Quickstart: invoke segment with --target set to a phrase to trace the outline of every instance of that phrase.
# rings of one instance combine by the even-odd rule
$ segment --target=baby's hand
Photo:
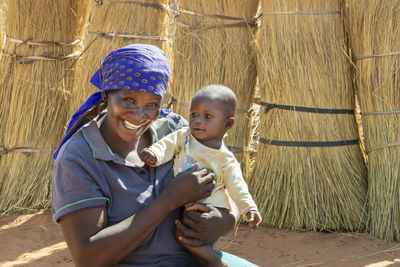
[[[247,221],[249,222],[249,227],[253,229],[258,228],[262,220],[260,213],[256,210],[251,210],[247,212],[245,216]]]
[[[150,166],[153,167],[157,166],[157,158],[155,154],[151,151],[146,149],[143,149],[140,154],[140,158],[145,164]]]

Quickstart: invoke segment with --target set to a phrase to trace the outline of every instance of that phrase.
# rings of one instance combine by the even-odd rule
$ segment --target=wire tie
[[[90,34],[96,34],[102,37],[108,38],[109,39],[113,39],[116,37],[117,37],[129,40],[130,39],[141,39],[156,40],[165,41],[169,39],[167,37],[159,36],[148,36],[136,34],[129,34],[115,33],[105,32],[93,31],[89,31]]]
[[[353,59],[354,61],[359,60],[372,58],[377,57],[382,57],[395,55],[399,55],[400,53],[400,51],[392,51],[394,52],[390,52],[379,54],[366,55],[366,56],[353,57]]]
[[[7,36],[6,39],[7,41],[11,43],[15,43],[19,46],[26,44],[26,45],[37,46],[63,46],[61,47],[68,46],[80,46],[82,45],[82,41],[79,39],[74,40],[76,41],[66,43],[66,42],[47,41],[43,41],[35,42],[31,41],[32,39],[33,38],[29,38],[26,40],[18,40]]]
[[[312,15],[329,14],[341,14],[341,11],[339,10],[335,10],[337,11],[287,11],[269,12],[264,12],[261,14],[268,15],[292,15],[299,14]]]

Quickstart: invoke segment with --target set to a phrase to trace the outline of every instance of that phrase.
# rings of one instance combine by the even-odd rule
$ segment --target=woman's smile
[[[119,118],[119,125],[117,129],[119,128],[119,134],[122,139],[126,141],[131,142],[134,140],[138,139],[148,128],[152,122],[152,120],[142,120],[139,122],[133,122],[132,120],[128,121],[128,120],[123,118]]]
[[[148,120],[140,124],[134,124],[129,122],[125,120],[122,121],[124,122],[122,122],[125,128],[131,131],[138,131],[138,129],[144,126],[151,121]]]

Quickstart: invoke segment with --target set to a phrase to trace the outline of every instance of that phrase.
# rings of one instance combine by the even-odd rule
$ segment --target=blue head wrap
[[[132,44],[125,47],[114,50],[107,55],[103,61],[100,68],[94,74],[90,81],[95,86],[101,91],[92,94],[86,101],[73,115],[70,120],[65,136],[57,149],[52,156],[55,160],[61,147],[61,146],[81,128],[84,123],[80,125],[75,125],[84,113],[98,104],[102,101],[102,91],[121,89],[125,89],[134,90],[152,93],[163,96],[168,85],[170,74],[170,69],[168,59],[164,52],[156,46],[145,44]]]

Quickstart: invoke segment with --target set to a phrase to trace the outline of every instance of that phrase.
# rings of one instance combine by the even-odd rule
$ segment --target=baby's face
[[[227,115],[226,109],[221,102],[213,100],[203,97],[197,97],[192,100],[190,111],[190,115],[189,126],[192,134],[201,142],[207,141],[207,143],[212,141],[221,142],[226,132],[230,128],[227,128]]]

